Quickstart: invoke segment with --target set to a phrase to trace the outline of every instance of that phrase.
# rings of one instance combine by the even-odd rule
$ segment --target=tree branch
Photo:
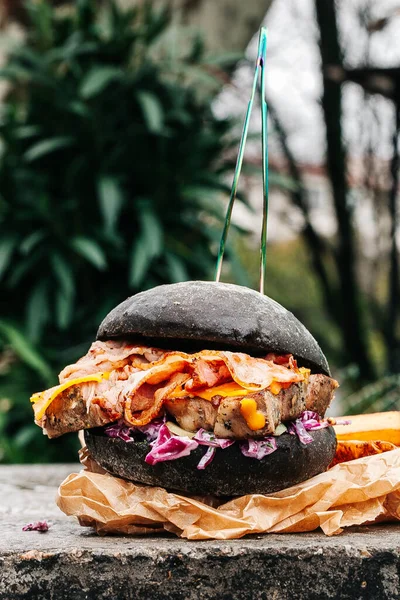
[[[327,151],[327,164],[332,184],[333,197],[338,226],[338,247],[336,255],[336,262],[340,283],[341,301],[340,306],[343,337],[345,350],[350,360],[359,366],[360,379],[366,381],[374,379],[374,370],[369,355],[365,330],[362,320],[359,302],[359,293],[356,274],[356,259],[355,244],[351,209],[347,201],[348,190],[347,186],[345,165],[346,155],[342,139],[342,132],[341,121],[342,115],[340,83],[328,78],[326,74],[326,65],[342,65],[342,55],[339,43],[335,5],[334,0],[315,0],[316,13],[320,34],[320,52],[324,77],[324,86],[322,100],[322,107],[324,112],[326,127]]]

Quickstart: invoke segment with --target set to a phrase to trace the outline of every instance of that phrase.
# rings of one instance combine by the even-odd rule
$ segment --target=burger
[[[334,457],[336,446],[335,432],[324,417],[338,384],[331,376],[327,361],[315,339],[293,314],[272,299],[242,286],[212,282],[192,281],[159,286],[132,296],[113,309],[104,319],[87,354],[61,372],[57,386],[32,396],[35,421],[50,438],[82,430],[90,456],[112,475],[136,482],[189,494],[224,496],[274,492],[292,486],[326,470]]]

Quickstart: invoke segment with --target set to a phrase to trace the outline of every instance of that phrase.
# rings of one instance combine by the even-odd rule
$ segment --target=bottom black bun
[[[218,449],[212,462],[203,470],[197,470],[197,465],[206,451],[206,447],[199,446],[189,456],[175,460],[162,462],[150,467],[145,461],[145,456],[151,449],[147,440],[126,442],[118,438],[107,437],[101,429],[85,430],[85,439],[89,452],[96,462],[113,475],[136,482],[192,494],[223,496],[236,496],[259,493],[266,494],[281,490],[306,480],[326,470],[333,459],[336,448],[336,437],[332,426],[309,432],[314,441],[306,445],[301,444],[297,436],[285,433],[277,438],[277,450],[260,460],[246,457],[241,453],[238,442],[225,449]]]

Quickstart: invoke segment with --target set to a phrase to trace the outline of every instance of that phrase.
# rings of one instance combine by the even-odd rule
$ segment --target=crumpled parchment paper
[[[270,495],[247,495],[223,502],[216,498],[196,498],[168,492],[162,488],[135,484],[107,474],[83,452],[83,462],[87,470],[72,474],[61,484],[57,497],[57,504],[64,513],[77,517],[81,525],[95,527],[99,534],[144,534],[168,531],[186,539],[236,539],[248,534],[295,532],[311,531],[320,527],[326,535],[338,534],[346,527],[381,521],[391,521],[400,520],[400,448],[390,451],[338,464],[329,470],[302,483]]]

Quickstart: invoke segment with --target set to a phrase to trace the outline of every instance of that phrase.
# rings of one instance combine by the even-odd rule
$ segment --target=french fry
[[[349,440],[338,440],[335,456],[330,466],[331,467],[339,463],[345,462],[364,457],[396,449],[396,445],[389,442],[379,440],[371,441]]]
[[[338,440],[350,440],[371,441],[378,440],[391,443],[400,446],[400,411],[391,411],[389,412],[376,413],[357,415],[353,415],[345,417],[338,417],[337,420],[342,419],[347,419],[351,420],[351,424],[347,425],[334,425],[334,429]]]

